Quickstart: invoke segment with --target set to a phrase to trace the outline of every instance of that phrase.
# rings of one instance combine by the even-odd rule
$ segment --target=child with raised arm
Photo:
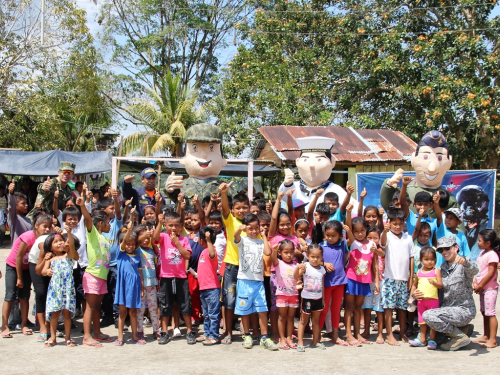
[[[339,198],[337,194],[333,192],[326,193],[324,199],[324,203],[328,204],[330,209],[330,214],[329,221],[336,220],[343,222],[345,221],[346,209],[350,201],[351,197],[354,192],[354,187],[347,180],[346,189],[347,194],[346,194],[342,203],[339,209],[339,201],[338,203]]]
[[[75,247],[79,246],[78,239],[74,238],[69,227],[65,226],[67,241],[59,234],[52,234],[48,236],[44,243],[45,259],[42,275],[51,277],[47,293],[46,310],[46,320],[50,322],[51,338],[45,342],[45,347],[52,347],[56,345],[57,328],[59,315],[61,310],[64,318],[65,336],[65,346],[72,347],[78,346],[71,338],[71,314],[75,312],[76,300],[73,276],[73,264],[79,257]]]
[[[103,233],[108,233],[110,229],[110,219],[108,213],[104,210],[96,210],[91,214],[86,210],[84,199],[80,197],[76,199],[76,203],[80,208],[85,221],[87,241],[87,253],[89,262],[82,279],[82,283],[86,299],[86,307],[83,320],[84,332],[83,345],[95,348],[103,345],[99,342],[110,342],[114,341],[108,336],[101,333],[100,326],[101,305],[104,295],[108,292],[107,287],[107,277],[109,272],[110,262],[110,245]],[[92,338],[91,331],[92,323],[94,330],[94,338]]]
[[[267,334],[267,306],[263,279],[263,254],[271,255],[271,250],[264,231],[260,232],[262,239],[259,236],[260,227],[258,218],[255,214],[248,213],[243,217],[242,224],[234,233],[234,242],[238,248],[240,264],[238,273],[236,307],[234,313],[241,316],[244,332],[244,348],[249,349],[253,347],[253,339],[250,333],[250,314],[258,312],[260,330],[261,330],[260,346],[266,349],[273,350],[278,350],[278,347]],[[246,237],[241,236],[242,231],[246,233]]]
[[[192,333],[191,314],[191,303],[189,291],[189,287],[186,272],[185,261],[189,259],[191,255],[191,249],[188,238],[179,235],[181,228],[181,218],[179,214],[175,212],[168,212],[165,214],[160,214],[153,238],[154,244],[159,244],[161,264],[160,273],[160,285],[159,300],[162,331],[158,342],[161,346],[167,344],[170,338],[168,334],[168,325],[170,317],[172,314],[173,303],[176,302],[184,319],[187,329],[186,337],[187,343],[191,345],[197,342],[193,331]],[[167,233],[161,232],[164,224]]]
[[[214,245],[216,238],[216,232],[214,228],[205,225],[200,231],[199,244],[205,248],[200,255],[198,263],[198,280],[200,291],[200,295],[204,318],[204,335],[199,337],[197,341],[201,341],[203,345],[210,346],[220,343],[219,338],[219,317],[221,312],[220,295],[220,283],[217,272],[218,266],[217,254]]]
[[[385,254],[385,263],[384,278],[382,290],[382,305],[384,309],[385,323],[386,332],[387,332],[386,342],[391,345],[396,346],[400,345],[393,335],[392,328],[392,318],[394,309],[398,309],[398,318],[401,325],[400,330],[400,337],[403,342],[409,342],[405,333],[406,311],[408,304],[409,294],[412,284],[414,269],[414,248],[412,239],[408,234],[403,232],[404,218],[405,214],[403,210],[391,209],[387,212],[388,222],[385,224],[381,239],[381,246],[384,250]]]
[[[114,303],[119,307],[118,330],[118,337],[115,342],[115,346],[124,346],[123,334],[126,316],[129,315],[132,332],[132,339],[129,343],[143,345],[147,342],[142,338],[138,337],[137,310],[142,308],[142,301],[141,297],[144,293],[142,272],[141,267],[141,256],[135,251],[138,247],[137,234],[133,230],[133,222],[129,221],[127,227],[126,232],[121,232],[119,237],[120,247],[120,251],[117,255],[117,272],[116,289]]]
[[[232,180],[229,184],[223,183],[219,186],[222,202],[222,217],[226,231],[227,241],[226,254],[224,258],[225,268],[222,289],[222,298],[225,309],[225,315],[226,329],[225,336],[220,343],[228,345],[232,343],[232,325],[236,301],[237,285],[239,269],[239,252],[237,244],[234,242],[236,229],[241,225],[243,217],[249,212],[249,200],[247,196],[242,194],[235,195],[232,200],[232,207],[230,207],[228,196],[228,191],[233,183]],[[240,232],[240,236],[246,236],[246,234]]]

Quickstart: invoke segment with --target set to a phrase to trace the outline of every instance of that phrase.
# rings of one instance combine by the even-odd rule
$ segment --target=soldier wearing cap
[[[449,153],[447,141],[439,131],[432,131],[425,134],[418,144],[416,150],[411,159],[411,164],[415,171],[417,177],[407,187],[407,192],[412,203],[416,194],[421,191],[426,191],[432,196],[439,191],[446,191],[441,186],[443,178],[450,168],[452,163],[452,157]],[[398,184],[403,176],[404,170],[399,169],[392,177],[384,181],[380,193],[381,204],[387,210],[392,201],[394,193],[399,189]],[[446,209],[454,207],[457,207],[457,199],[448,191],[449,199]],[[429,216],[435,219],[435,211],[431,208],[428,212]],[[413,205],[410,209],[415,213],[418,213]]]
[[[67,200],[71,199],[72,195],[72,190],[68,184],[71,180],[74,174],[75,168],[75,164],[63,160],[60,164],[58,172],[58,177],[51,179],[48,177],[43,183],[38,185],[37,190],[38,195],[36,199],[35,206],[37,208],[41,202],[41,209],[52,214],[53,214],[52,208],[53,204],[54,194],[57,188],[59,190],[58,203],[58,207],[61,212],[64,208],[64,205]]]
[[[157,193],[156,186],[157,172],[151,167],[147,167],[141,173],[141,181],[143,186],[136,188],[132,188],[132,181],[135,177],[135,175],[129,175],[125,176],[123,184],[123,196],[126,201],[132,198],[132,206],[137,207],[137,211],[139,214],[139,221],[141,221],[144,214],[143,210],[145,206],[150,205],[156,206],[155,194]],[[163,200],[165,203],[165,196],[161,194]]]
[[[184,166],[189,177],[184,181],[182,176],[177,176],[173,171],[166,181],[165,189],[173,199],[176,199],[180,190],[189,201],[196,193],[202,199],[203,197],[218,193],[218,188],[221,182],[219,176],[221,169],[228,164],[222,153],[222,140],[223,142],[222,130],[217,126],[206,123],[192,125],[186,132],[185,156],[181,159],[180,164]],[[231,186],[230,196],[237,193],[237,187]]]
[[[298,147],[301,151],[300,157],[296,159],[296,163],[299,173],[300,181],[294,181],[294,173],[289,169],[285,169],[285,180],[278,190],[285,192],[291,189],[295,189],[293,193],[292,199],[299,199],[307,203],[306,212],[311,201],[317,190],[324,189],[323,194],[318,198],[317,203],[323,203],[325,194],[329,192],[333,192],[337,194],[341,203],[346,195],[346,191],[343,188],[328,180],[335,165],[335,160],[332,156],[331,149],[335,143],[335,139],[324,137],[312,137],[296,138]],[[354,206],[353,211],[357,212],[357,201],[351,197],[350,203]]]
[[[443,333],[450,337],[449,341],[441,345],[439,349],[450,351],[454,351],[466,346],[471,342],[470,337],[473,331],[473,327],[469,324],[476,314],[476,309],[473,297],[473,281],[475,276],[479,271],[477,265],[469,259],[458,255],[458,247],[455,235],[450,235],[438,239],[437,252],[442,254],[445,260],[441,266],[443,298],[440,308],[428,310],[423,313],[423,319],[430,328]],[[423,293],[417,289],[413,293],[413,297],[418,300],[423,298]]]

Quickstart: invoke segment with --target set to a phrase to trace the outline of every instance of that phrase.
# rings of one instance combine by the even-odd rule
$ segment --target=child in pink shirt
[[[199,337],[196,341],[202,341],[203,345],[211,346],[219,343],[219,317],[221,312],[220,295],[220,291],[221,285],[217,274],[218,262],[217,253],[213,245],[216,240],[216,231],[212,227],[206,226],[201,229],[199,233],[199,244],[205,248],[200,255],[198,262],[198,268],[197,272],[200,295],[204,318],[204,335]]]
[[[188,238],[179,235],[181,228],[181,218],[179,214],[175,212],[167,212],[158,216],[158,223],[154,233],[153,241],[155,245],[159,244],[161,264],[160,273],[160,291],[158,295],[160,310],[162,328],[162,332],[158,341],[159,345],[165,345],[169,342],[168,327],[169,318],[172,314],[173,302],[177,302],[178,306],[186,324],[187,330],[186,338],[188,344],[196,344],[196,339],[192,329],[191,318],[191,303],[185,261],[189,259],[192,253]],[[162,232],[162,224],[165,228],[167,233]]]
[[[499,261],[500,249],[500,239],[497,235],[496,231],[492,229],[485,229],[479,233],[477,245],[482,250],[477,260],[479,268],[479,272],[473,284],[474,290],[480,297],[480,310],[483,316],[484,329],[485,335],[473,341],[481,343],[481,347],[492,348],[497,346],[496,340],[496,336],[498,325],[495,309],[498,291],[498,271],[497,269]]]

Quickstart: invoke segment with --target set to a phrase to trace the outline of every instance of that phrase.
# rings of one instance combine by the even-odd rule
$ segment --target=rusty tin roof
[[[338,162],[371,162],[394,161],[404,162],[409,161],[411,154],[415,151],[417,144],[401,132],[384,129],[355,129],[348,127],[312,127],[290,126],[267,126],[258,128],[264,139],[269,143],[280,159],[292,161],[299,157],[300,152],[295,139],[310,136],[318,136],[334,138],[336,142],[332,149],[332,153]],[[258,158],[259,150],[255,150],[254,158]]]

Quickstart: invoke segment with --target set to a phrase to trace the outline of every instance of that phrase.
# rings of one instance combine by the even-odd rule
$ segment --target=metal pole
[[[117,189],[118,175],[119,172],[117,168],[118,160],[116,157],[112,157],[112,182],[111,186],[113,189]]]
[[[251,202],[253,199],[253,166],[254,164],[253,160],[248,160],[248,197]]]
[[[44,4],[45,0],[41,0],[41,44],[43,47],[44,43]]]

